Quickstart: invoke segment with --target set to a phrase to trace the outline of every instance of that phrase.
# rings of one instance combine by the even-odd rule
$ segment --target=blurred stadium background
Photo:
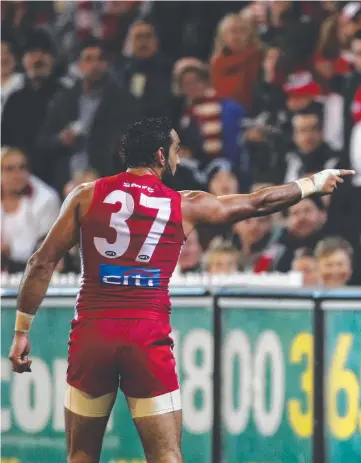
[[[2,385],[2,463],[59,463],[64,461],[65,441],[62,405],[67,352],[66,344],[80,267],[78,247],[73,249],[59,264],[49,292],[32,330],[34,366],[32,375],[13,376],[7,354],[12,336],[17,289],[28,258],[40,245],[59,212],[61,201],[77,184],[122,171],[121,140],[128,123],[143,117],[169,116],[181,137],[181,162],[177,175],[167,181],[174,189],[202,189],[217,195],[254,191],[265,186],[287,182],[322,169],[332,167],[353,168],[357,173],[330,198],[307,199],[282,214],[247,220],[228,228],[198,228],[186,242],[172,283],[174,336],[184,407],[184,453],[186,462],[273,463],[361,463],[361,2],[260,1],[143,1],[1,1],[1,157]],[[140,463],[145,461],[124,402],[118,401],[105,439],[102,463]]]

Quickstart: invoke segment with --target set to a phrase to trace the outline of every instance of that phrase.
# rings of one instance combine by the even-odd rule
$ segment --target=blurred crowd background
[[[333,287],[361,283],[361,2],[219,1],[205,2],[171,1],[1,1],[1,207],[1,272],[23,272],[27,260],[41,243],[58,214],[62,200],[78,184],[123,170],[120,153],[122,137],[129,123],[143,117],[169,116],[181,139],[181,163],[175,177],[166,181],[175,189],[202,189],[217,195],[252,192],[265,186],[287,182],[326,168],[353,168],[357,173],[330,197],[307,199],[285,211],[269,217],[252,218],[228,227],[203,227],[195,231],[186,242],[179,263],[179,272],[231,273],[244,270],[257,272],[298,270],[304,274],[304,285]],[[79,250],[75,247],[58,265],[57,272],[80,272]]]

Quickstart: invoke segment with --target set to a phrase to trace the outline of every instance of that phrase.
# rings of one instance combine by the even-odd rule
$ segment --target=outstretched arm
[[[286,208],[298,202],[302,199],[313,194],[324,195],[332,193],[339,183],[343,183],[342,177],[348,175],[353,175],[355,171],[328,169],[312,176],[301,179],[295,182],[279,186],[264,188],[254,193],[245,195],[232,195],[217,197],[207,193],[201,192],[186,191],[181,193],[183,197],[182,206],[184,225],[186,234],[199,223],[222,224],[236,222],[250,217],[267,215]]]
[[[30,258],[27,265],[20,285],[18,297],[14,340],[9,357],[13,365],[13,370],[20,373],[28,371],[31,363],[27,358],[30,349],[30,345],[27,339],[27,334],[30,329],[33,318],[47,291],[52,275],[57,264],[64,254],[78,242],[80,221],[86,210],[90,191],[92,195],[92,184],[80,186],[72,192],[64,202],[58,218],[50,231],[41,247]]]

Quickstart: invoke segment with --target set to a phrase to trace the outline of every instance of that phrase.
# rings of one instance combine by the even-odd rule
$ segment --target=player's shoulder
[[[155,188],[157,189],[164,194],[169,197],[174,197],[180,199],[181,199],[181,195],[180,192],[170,187],[164,183],[162,182],[157,183],[159,184],[155,184]]]
[[[77,186],[70,192],[65,201],[63,205],[68,205],[74,207],[81,206],[85,206],[90,205],[93,199],[94,192],[97,180],[93,182],[83,183]]]

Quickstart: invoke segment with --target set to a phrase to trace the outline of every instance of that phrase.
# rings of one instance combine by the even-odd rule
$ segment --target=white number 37
[[[102,255],[108,258],[117,258],[123,255],[127,250],[130,244],[130,231],[126,222],[132,215],[134,211],[134,198],[127,192],[120,190],[114,190],[104,199],[104,203],[113,204],[120,202],[121,204],[119,211],[112,213],[109,226],[116,230],[117,235],[114,243],[109,243],[105,238],[97,237],[94,238],[94,244],[98,252]],[[159,210],[146,238],[137,255],[136,261],[143,262],[149,262],[162,235],[170,217],[171,209],[171,200],[167,198],[149,197],[141,192],[139,204],[145,207]]]

